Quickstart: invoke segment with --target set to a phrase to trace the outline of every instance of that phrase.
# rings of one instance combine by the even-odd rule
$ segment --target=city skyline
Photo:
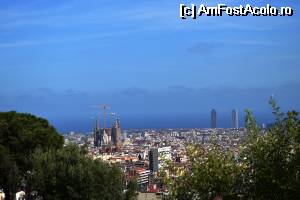
[[[206,113],[205,115],[193,113],[194,114],[178,115],[165,115],[161,116],[153,115],[139,115],[139,117],[133,116],[127,116],[125,115],[122,121],[124,125],[122,126],[124,130],[133,129],[196,129],[221,128],[219,129],[228,128],[243,128],[245,121],[245,114],[246,113],[242,112],[240,117],[237,117],[237,126],[233,127],[233,117],[232,110],[227,110],[229,111],[219,113],[215,110],[218,117],[216,119],[216,127],[212,127],[212,112]],[[89,133],[93,132],[95,129],[95,122],[101,126],[97,126],[99,130],[104,128],[103,123],[103,116],[100,115],[98,118],[81,119],[76,118],[69,121],[59,120],[54,123],[60,132],[66,133],[71,131]],[[271,113],[267,116],[261,115],[256,115],[258,125],[262,126],[265,125],[270,125],[272,122],[265,119],[274,119],[274,117]],[[139,119],[140,116],[143,116],[143,119]],[[110,129],[110,126],[106,128],[106,129]]]

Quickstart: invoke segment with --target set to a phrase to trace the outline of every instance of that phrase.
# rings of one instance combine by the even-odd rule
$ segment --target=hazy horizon
[[[184,128],[211,128],[210,113],[205,114],[195,113],[190,114],[177,114],[169,115],[171,114],[157,115],[135,115],[133,114],[129,115],[123,114],[119,116],[121,123],[122,129],[166,129],[171,128],[175,129]],[[55,126],[61,133],[66,133],[72,131],[84,133],[93,131],[94,126],[95,122],[94,119],[88,118],[72,118],[54,119],[50,118],[49,120],[51,124]],[[231,113],[218,113],[217,124],[217,128],[231,128]],[[260,114],[254,113],[258,124],[260,126],[263,124],[268,125],[274,121],[274,117],[271,113]],[[243,113],[239,113],[239,127],[244,127],[245,116],[243,111]],[[104,128],[103,122],[103,118],[104,117],[100,116],[100,126]],[[110,127],[110,121],[108,117],[106,127]]]

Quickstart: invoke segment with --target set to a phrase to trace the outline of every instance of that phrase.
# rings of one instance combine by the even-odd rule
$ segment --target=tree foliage
[[[239,173],[239,169],[236,164],[234,160],[234,156],[232,152],[227,152],[223,151],[221,147],[215,144],[214,144],[212,148],[208,150],[199,145],[190,147],[189,152],[191,163],[190,170],[180,177],[176,184],[174,195],[176,199],[188,200],[193,199],[213,199],[217,196],[228,197],[232,198],[235,194],[235,188],[238,178]]]
[[[33,167],[29,160],[30,156],[38,147],[44,151],[48,149],[54,149],[61,148],[63,144],[63,137],[57,133],[54,127],[49,124],[47,120],[33,116],[33,115],[14,112],[0,112],[0,150],[2,155],[1,158],[1,168],[4,168],[0,172],[0,177],[7,180],[0,182],[0,187],[4,188],[6,196],[9,199],[11,195],[20,185],[21,181],[15,181],[19,179],[25,180],[24,174]]]
[[[57,133],[54,127],[49,124],[47,120],[33,116],[33,115],[14,112],[0,112],[0,188],[4,189],[5,195],[8,200],[13,199],[12,195],[22,186],[26,193],[26,199],[41,200],[55,200],[75,199],[96,200],[101,199],[106,200],[120,200],[126,198],[123,193],[124,185],[124,176],[119,166],[106,164],[99,160],[94,160],[86,155],[86,145],[81,148],[73,145],[69,145],[63,148],[63,137]],[[132,199],[134,195],[127,198]],[[131,193],[134,188],[130,188]]]
[[[300,171],[299,148],[300,142],[299,138],[300,134],[300,123],[297,117],[298,113],[294,111],[290,111],[285,115],[281,112],[279,107],[272,97],[270,101],[275,117],[275,122],[273,127],[267,130],[265,134],[254,134],[252,126],[248,127],[249,137],[242,154],[245,158],[244,164],[249,168],[246,174],[245,188],[247,188],[247,197],[255,199],[296,199],[300,194],[300,188],[299,175]],[[253,117],[250,112],[248,118],[252,118]],[[262,133],[261,129],[258,133]]]
[[[118,200],[123,198],[123,175],[118,166],[111,165],[111,166],[100,161],[91,159],[79,151],[81,150],[76,146],[70,145],[57,151],[51,150],[45,152],[37,151],[32,155],[33,169],[29,179],[29,184],[31,188],[32,194],[30,198],[35,199],[39,199],[50,200],[55,199],[59,200],[70,199],[84,199],[89,200],[104,199],[111,200],[115,199]]]
[[[15,162],[6,149],[1,145],[0,146],[0,188],[2,187],[4,191],[6,194],[7,199],[9,199],[11,198],[10,193],[12,192],[16,192],[17,190],[17,185],[18,187],[20,181],[20,177],[19,172],[17,166]]]
[[[125,198],[123,199],[128,200],[136,200],[138,195],[138,184],[136,179],[132,179],[134,180],[130,180],[127,186],[127,190],[125,194]]]

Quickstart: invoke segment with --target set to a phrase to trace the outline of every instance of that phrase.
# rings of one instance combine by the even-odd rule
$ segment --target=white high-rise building
[[[167,160],[171,160],[172,159],[171,154],[171,146],[166,146],[168,147],[164,147],[158,148],[158,168],[164,167],[164,165]]]

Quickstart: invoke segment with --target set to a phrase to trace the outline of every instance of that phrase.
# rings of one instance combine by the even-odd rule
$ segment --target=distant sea
[[[195,114],[181,114],[179,115],[129,115],[120,117],[121,125],[123,129],[137,128],[138,129],[153,129],[176,128],[210,128],[210,116],[199,115]],[[62,133],[66,133],[72,131],[85,133],[86,132],[92,132],[95,122],[91,119],[87,117],[68,117],[70,118],[53,119],[49,119],[50,123],[56,127],[58,131]],[[231,128],[231,118],[230,114],[227,116],[222,115],[217,117],[217,128]],[[259,125],[271,123],[273,119],[272,115],[264,115],[262,114],[258,116],[255,116],[258,124]],[[245,122],[244,116],[239,115],[239,127],[243,127]],[[110,126],[110,121],[108,118],[106,127]],[[103,127],[103,120],[100,121],[100,126]]]

